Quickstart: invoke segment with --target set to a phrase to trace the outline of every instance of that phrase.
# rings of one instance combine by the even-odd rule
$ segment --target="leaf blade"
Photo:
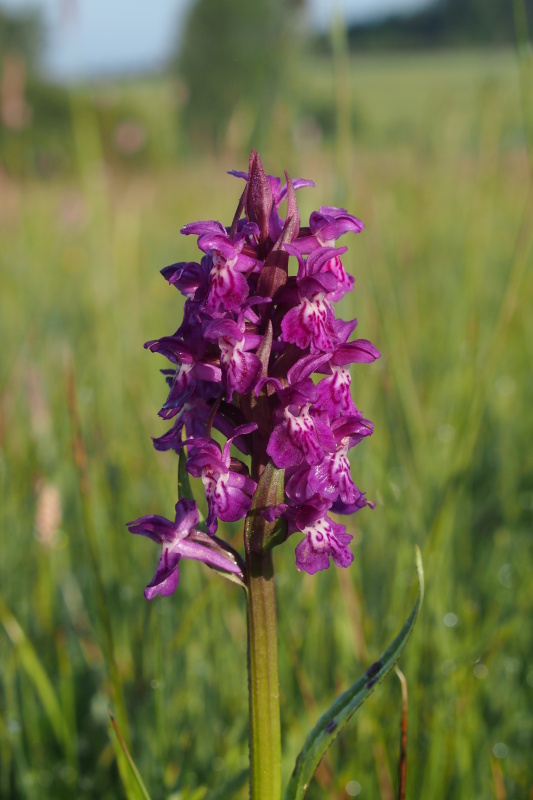
[[[417,598],[410,614],[399,633],[377,661],[369,667],[365,674],[340,696],[334,702],[327,712],[321,716],[313,730],[309,733],[298,757],[284,796],[284,800],[303,800],[318,764],[334,740],[355,712],[372,693],[377,685],[391,672],[407,643],[416,622],[424,594],[424,577],[420,551],[418,547],[414,550],[419,589]]]

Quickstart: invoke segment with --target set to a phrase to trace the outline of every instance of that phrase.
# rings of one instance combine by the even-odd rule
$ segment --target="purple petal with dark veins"
[[[160,544],[166,541],[172,541],[175,535],[175,524],[165,518],[158,515],[147,515],[126,524],[132,534],[137,534],[145,536]]]
[[[186,297],[193,297],[199,288],[206,285],[209,271],[208,266],[202,258],[202,263],[192,262],[181,262],[164,268],[161,273],[166,280],[177,288]]]
[[[218,221],[199,221],[187,224],[181,228],[180,233],[184,235],[197,235],[199,236],[209,234],[217,234],[226,235],[226,228]]]
[[[319,240],[323,244],[333,242],[342,235],[347,232],[360,233],[364,228],[364,223],[359,219],[348,213],[345,209],[325,206],[322,206],[318,212],[316,211],[311,214],[309,222],[311,231]]]
[[[334,502],[331,507],[331,512],[336,514],[347,515],[351,515],[367,506],[372,509],[375,507],[375,503],[368,501],[365,496],[365,493],[361,493],[360,497],[352,504],[346,504],[340,499]]]
[[[351,342],[339,345],[335,350],[331,360],[332,364],[340,366],[352,363],[370,363],[380,357],[380,353],[371,342],[365,339],[359,339]]]
[[[178,566],[181,556],[179,552],[170,553],[166,549],[162,554],[153,579],[147,586],[144,591],[144,595],[147,600],[151,600],[159,594],[162,596],[168,596],[174,594],[179,582],[179,575]]]
[[[329,372],[329,368],[326,366],[331,356],[327,353],[319,353],[317,354],[311,354],[300,359],[289,369],[287,376],[290,384],[294,384],[308,378],[312,373],[324,371]]]

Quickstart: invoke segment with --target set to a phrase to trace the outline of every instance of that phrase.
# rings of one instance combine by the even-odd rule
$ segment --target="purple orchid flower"
[[[159,416],[174,420],[169,431],[153,439],[156,449],[187,453],[186,469],[193,479],[201,479],[208,503],[207,534],[198,529],[190,501],[179,500],[174,524],[160,517],[146,517],[129,524],[131,531],[152,537],[163,545],[162,559],[146,596],[171,593],[177,585],[177,566],[182,554],[218,568],[215,556],[227,563],[229,548],[214,536],[220,522],[234,522],[249,515],[253,502],[268,522],[282,516],[290,532],[304,534],[296,549],[296,567],[312,574],[334,563],[342,568],[351,564],[350,534],[327,513],[349,514],[372,505],[351,477],[350,451],[372,433],[372,423],[363,417],[352,398],[350,364],[372,363],[380,354],[368,339],[350,339],[358,322],[335,318],[335,304],[355,283],[341,263],[346,247],[336,248],[336,240],[347,232],[360,233],[364,224],[344,209],[324,206],[311,214],[308,226],[301,225],[295,190],[314,183],[266,175],[256,152],[252,150],[248,172],[231,172],[246,182],[231,227],[212,220],[189,223],[180,232],[197,236],[201,260],[176,263],[162,269],[163,277],[185,297],[182,322],[175,334],[147,342],[145,346],[169,359],[174,369],[163,370],[170,391]],[[283,501],[266,507],[259,484],[267,466],[282,471]],[[214,428],[224,436],[221,445],[211,435]],[[243,460],[231,456],[232,444],[243,454]],[[284,199],[288,201],[285,220],[279,214]],[[290,269],[291,260],[297,262],[297,275]]]
[[[277,392],[281,406],[274,414],[272,431],[266,451],[278,468],[296,466],[305,460],[306,464],[317,464],[321,462],[326,452],[334,451],[335,445],[328,422],[328,417],[324,412],[312,410],[312,405],[317,396],[315,387],[311,379],[309,378]]]
[[[204,256],[200,263],[194,262],[182,262],[168,266],[161,270],[161,274],[170,284],[175,286],[186,298],[194,298],[198,293],[202,296],[205,294],[208,282],[210,267],[209,259]]]
[[[336,207],[322,206],[319,210],[312,212],[309,222],[309,229],[302,231],[295,245],[303,254],[311,252],[319,247],[328,246],[333,246],[337,239],[348,232],[359,233],[364,229],[364,223],[356,217],[348,213],[345,209]]]
[[[246,332],[244,317],[243,311],[236,322],[229,317],[213,320],[206,325],[205,336],[208,340],[217,342],[220,349],[220,362],[225,378],[227,392],[229,399],[235,390],[244,395],[249,393],[255,385],[259,377],[262,366],[258,357],[249,351],[258,347],[262,339],[259,335]]]
[[[247,236],[256,235],[259,231],[255,223],[248,223],[233,238],[219,222],[208,221],[188,224],[181,229],[183,235],[198,234],[198,247],[211,257],[211,265],[205,310],[208,315],[213,315],[227,310],[238,311],[248,296],[249,288],[244,273],[254,268],[257,259],[242,252]]]
[[[326,409],[332,418],[339,414],[349,415],[358,413],[351,396],[351,377],[347,367],[352,363],[371,363],[381,355],[369,340],[360,339],[350,342],[346,342],[357,324],[357,320],[346,322],[337,319],[334,324],[334,337],[336,342],[331,353],[323,353],[311,354],[298,360],[289,371],[288,376],[291,381],[305,379],[315,372],[330,375],[317,383],[317,398],[314,403],[315,408]]]
[[[309,224],[309,232],[300,236],[294,245],[302,254],[310,253],[320,247],[333,247],[338,238],[347,232],[359,233],[364,229],[364,225],[359,219],[348,213],[345,209],[324,206],[311,214]],[[330,298],[333,302],[337,302],[348,292],[352,290],[354,283],[354,279],[344,268],[340,255],[335,255],[322,266],[323,271],[332,273],[338,281],[337,289],[331,294]]]
[[[332,520],[326,515],[315,520],[301,531],[305,537],[295,549],[297,570],[312,574],[330,567],[330,557],[337,566],[346,568],[352,563],[354,556],[348,546],[352,539],[352,535],[347,533],[345,526]]]
[[[203,382],[207,384],[219,383],[222,376],[221,367],[204,359],[205,349],[202,345],[200,352],[196,352],[180,337],[175,335],[146,342],[144,347],[166,356],[169,360],[178,366],[173,373],[168,374],[170,389],[168,397],[160,413],[162,417],[167,418],[177,413],[183,406],[187,399],[191,398],[197,389],[198,382]]]
[[[179,579],[178,565],[182,557],[200,561],[211,567],[231,573],[242,578],[242,567],[230,552],[226,552],[220,543],[212,541],[206,534],[195,529],[200,519],[195,501],[182,498],[177,503],[175,509],[176,513],[174,522],[158,515],[148,515],[126,524],[131,533],[146,536],[161,545],[162,552],[154,577],[146,588],[144,593],[147,600],[151,600],[159,594],[166,596],[173,594],[178,585]]]
[[[311,353],[332,351],[335,343],[334,332],[335,315],[330,297],[339,287],[334,274],[322,271],[325,264],[338,254],[345,252],[345,248],[338,250],[334,248],[321,248],[313,251],[305,261],[294,245],[285,245],[286,250],[297,257],[299,264],[298,274],[296,279],[299,303],[286,314],[281,325],[284,341],[288,343],[292,342],[302,349],[311,346]]]
[[[353,538],[351,534],[347,534],[345,526],[330,519],[327,513],[331,504],[318,494],[314,494],[298,507],[285,504],[281,504],[264,512],[265,519],[272,520],[278,517],[284,517],[288,522],[288,534],[299,532],[304,533],[304,538],[297,546],[295,551],[297,569],[312,574],[330,567],[330,556],[338,567],[347,567],[353,562],[353,555],[349,548],[349,544]]]
[[[205,489],[209,512],[206,520],[209,533],[215,533],[218,525],[217,518],[226,521],[236,521],[245,517],[251,506],[252,496],[258,484],[245,473],[244,463],[230,457],[230,449],[234,436],[249,433],[256,429],[257,425],[253,423],[236,428],[233,436],[228,439],[222,449],[216,441],[209,437],[202,437],[183,444],[189,444],[186,469],[194,477],[201,478]]]

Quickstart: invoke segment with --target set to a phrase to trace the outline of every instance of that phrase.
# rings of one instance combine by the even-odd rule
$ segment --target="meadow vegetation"
[[[262,159],[268,172],[315,179],[318,188],[298,192],[302,218],[320,203],[345,206],[365,221],[367,230],[349,243],[347,267],[356,277],[356,291],[344,299],[343,317],[359,317],[358,335],[372,340],[384,355],[372,367],[354,367],[354,401],[375,423],[374,437],[357,448],[351,473],[377,506],[348,521],[356,557],[352,568],[307,576],[294,570],[294,541],[276,551],[285,782],[308,729],[333,699],[368,667],[398,631],[414,601],[414,543],[421,545],[428,585],[422,614],[401,662],[409,687],[408,798],[520,800],[533,797],[533,660],[532,595],[533,435],[533,281],[530,268],[533,219],[531,168],[516,59],[512,51],[466,52],[352,58],[347,63],[308,59],[292,74],[263,134]],[[117,753],[107,709],[112,708],[153,800],[246,797],[246,787],[233,793],[230,780],[247,767],[246,621],[240,591],[191,561],[184,565],[177,595],[148,604],[141,594],[158,560],[151,544],[128,534],[124,523],[148,512],[171,516],[176,494],[176,458],[152,450],[150,438],[167,429],[156,414],[166,394],[160,358],[144,351],[141,344],[179,326],[181,299],[157,272],[165,265],[195,257],[195,243],[178,235],[181,225],[197,219],[231,219],[241,186],[224,170],[245,167],[253,118],[246,107],[237,108],[217,154],[193,154],[181,136],[182,87],[167,77],[70,89],[66,126],[34,151],[47,126],[3,133],[0,179],[1,280],[0,307],[0,517],[3,536],[0,566],[0,798],[43,799],[141,797]],[[380,687],[334,744],[308,793],[309,800],[355,796],[393,800],[399,749],[400,686],[395,677]]]

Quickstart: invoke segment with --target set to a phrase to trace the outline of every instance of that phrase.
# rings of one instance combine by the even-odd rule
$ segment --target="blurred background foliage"
[[[384,355],[374,366],[353,369],[355,402],[375,423],[375,435],[355,451],[352,475],[378,506],[348,521],[356,556],[353,568],[312,577],[295,573],[292,541],[277,552],[284,759],[286,776],[316,716],[376,658],[402,624],[413,599],[413,544],[421,544],[428,577],[422,618],[402,660],[410,691],[408,796],[447,800],[531,798],[533,790],[533,597],[531,592],[533,487],[532,275],[531,84],[525,4],[513,5],[521,48],[475,49],[465,33],[462,47],[399,53],[385,42],[380,50],[349,50],[355,34],[338,23],[327,40],[310,37],[303,8],[250,3],[258,15],[274,11],[250,58],[248,13],[228,2],[228,18],[218,20],[206,0],[192,6],[188,23],[196,49],[184,44],[166,72],[66,85],[50,84],[39,75],[40,28],[35,18],[1,16],[0,133],[0,332],[4,345],[0,368],[0,796],[5,800],[138,797],[108,722],[111,706],[154,800],[245,797],[228,783],[247,764],[246,634],[243,599],[235,588],[187,562],[176,597],[147,604],[141,594],[158,560],[155,547],[128,536],[123,523],[144,513],[170,514],[175,501],[176,461],[151,449],[150,437],[166,429],[155,415],[165,395],[161,361],[142,350],[142,342],[178,327],[182,301],[157,273],[166,264],[196,257],[194,242],[178,237],[179,227],[198,218],[231,221],[241,188],[224,170],[246,167],[249,144],[260,140],[267,170],[316,180],[317,188],[298,192],[302,219],[320,204],[344,204],[366,222],[366,231],[348,244],[347,265],[358,281],[341,314],[359,317],[359,333],[373,340]],[[390,679],[363,708],[320,766],[308,798],[395,798],[400,712],[399,684]],[[505,42],[510,43],[513,16],[507,6]],[[237,525],[225,531],[240,545]],[[214,46],[219,26],[230,32]]]
[[[284,0],[253,0],[244,4],[238,0],[198,0],[191,8],[174,65],[175,72],[183,81],[188,95],[184,108],[184,123],[188,131],[190,144],[202,148],[223,140],[230,122],[236,127],[247,126],[253,139],[261,138],[261,130],[266,127],[282,81],[286,78],[290,52],[297,44],[294,36],[289,40],[289,31],[294,29],[295,4]],[[250,118],[250,106],[256,110],[255,118]]]
[[[444,0],[436,0],[425,5],[419,10],[411,14],[391,15],[385,18],[353,26],[348,33],[351,47],[372,48],[378,47],[393,48],[426,49],[430,47],[483,46],[498,46],[515,43],[515,28],[513,13],[526,13],[531,18],[533,7],[531,0],[522,0],[510,2],[505,0]]]
[[[22,58],[33,67],[37,67],[42,54],[45,34],[42,18],[38,12],[31,11],[14,14],[0,8],[0,54],[4,57],[9,53],[17,55]]]

